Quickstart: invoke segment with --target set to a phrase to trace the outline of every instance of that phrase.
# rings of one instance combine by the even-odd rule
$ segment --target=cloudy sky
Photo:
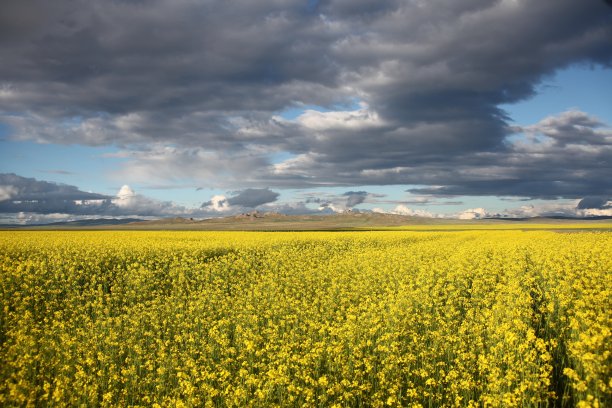
[[[612,6],[604,0],[244,0],[224,1],[202,0],[4,0],[0,6],[0,215],[2,221],[37,222],[88,217],[220,216],[255,209],[288,213],[327,213],[351,208],[427,216],[478,217],[493,215],[530,216],[541,214],[612,215]]]

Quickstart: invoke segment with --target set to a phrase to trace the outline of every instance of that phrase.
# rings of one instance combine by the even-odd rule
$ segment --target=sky
[[[376,0],[257,0],[216,1],[200,0],[5,0],[0,9],[0,223],[38,223],[100,217],[218,217],[256,210],[296,214],[327,214],[352,210],[450,218],[612,215],[612,6],[604,0]]]

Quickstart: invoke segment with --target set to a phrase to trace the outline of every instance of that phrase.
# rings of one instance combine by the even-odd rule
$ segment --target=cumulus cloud
[[[3,201],[8,200],[17,195],[18,191],[16,187],[12,185],[0,185],[0,202]]]
[[[102,212],[105,215],[123,216],[127,215],[157,217],[180,216],[188,216],[196,214],[184,207],[169,201],[164,201],[153,199],[137,193],[128,185],[125,185],[120,188],[115,197],[103,203]]]
[[[222,195],[215,195],[209,201],[202,204],[202,208],[206,208],[212,211],[221,212],[238,212],[259,207],[263,205],[275,202],[280,194],[267,188],[261,189],[249,188],[244,190],[236,191],[229,197]]]
[[[202,207],[212,211],[219,212],[227,212],[232,210],[228,202],[227,198],[223,195],[214,195],[211,200],[203,204],[202,203]]]
[[[425,210],[417,209],[412,209],[403,204],[399,204],[393,209],[389,211],[385,210],[381,208],[374,208],[372,211],[376,213],[391,214],[422,217],[428,218],[443,217],[439,214],[435,214]]]
[[[472,209],[468,209],[457,214],[456,218],[463,220],[482,219],[490,216],[488,212],[483,208],[474,208]]]
[[[123,185],[120,189],[116,195],[116,199],[112,201],[116,205],[122,207],[127,207],[132,206],[137,199],[136,193],[134,191],[131,187],[127,185]]]
[[[117,173],[129,183],[163,183],[187,180],[194,185],[228,188],[343,186],[403,184],[419,185],[420,194],[462,194],[576,198],[610,193],[610,127],[581,111],[566,112],[529,126],[513,127],[499,105],[519,102],[534,95],[539,84],[557,70],[582,62],[610,67],[612,60],[610,10],[603,1],[450,0],[420,1],[383,0],[376,2],[337,0],[309,3],[278,0],[215,2],[205,1],[101,2],[75,1],[7,0],[0,18],[0,121],[11,127],[10,138],[50,143],[121,146],[124,163]],[[283,110],[315,105],[323,109],[309,109],[293,120],[281,118]],[[288,152],[292,157],[280,163],[272,162],[271,153]],[[527,135],[523,142],[508,138],[517,131]]]

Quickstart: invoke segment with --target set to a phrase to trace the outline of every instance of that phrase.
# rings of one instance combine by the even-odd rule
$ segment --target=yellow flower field
[[[0,232],[0,406],[52,406],[381,407],[386,406],[449,407],[612,406],[612,232],[489,231],[442,232],[391,231],[327,232],[84,232]]]

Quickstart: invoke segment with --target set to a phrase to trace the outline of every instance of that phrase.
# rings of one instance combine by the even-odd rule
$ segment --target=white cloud
[[[441,215],[432,213],[428,211],[418,209],[416,210],[410,208],[405,205],[401,204],[395,207],[394,209],[387,211],[381,208],[375,208],[371,211],[378,213],[389,214],[403,215],[410,216],[415,216],[429,218],[436,218],[441,217]]]
[[[463,220],[480,219],[485,218],[490,216],[490,214],[483,208],[474,208],[472,209],[468,209],[464,211],[457,214],[456,218]]]
[[[348,209],[344,203],[337,203],[330,202],[322,204],[318,207],[318,211],[324,211],[329,209],[330,210],[336,213],[342,213],[346,211]]]
[[[131,187],[127,185],[123,185],[117,194],[115,199],[112,200],[113,204],[114,204],[120,207],[128,207],[133,206],[138,199],[134,191]]]
[[[274,175],[294,176],[303,177],[309,177],[309,169],[317,164],[318,158],[315,154],[307,153],[309,154],[301,154],[283,161],[272,166],[272,171]]]
[[[233,208],[229,203],[227,197],[223,195],[214,195],[210,200],[210,204],[204,208],[208,210],[218,212],[230,212]]]
[[[576,210],[576,215],[582,217],[606,216],[612,216],[612,208],[609,208],[605,209],[584,209]]]
[[[546,203],[540,203],[533,205],[525,205],[518,208],[504,210],[503,214],[509,217],[520,218],[528,218],[542,216],[582,217],[607,216],[612,216],[612,207],[608,207],[611,203],[605,203],[604,208],[579,208],[580,200],[570,200],[568,201],[554,201]]]
[[[313,197],[309,197],[306,202],[319,203],[319,211],[330,210],[337,213],[341,213],[352,209],[358,205],[367,202],[371,202],[371,199],[377,195],[369,193],[366,191],[348,191],[340,195],[332,195]]]
[[[386,210],[382,208],[373,208],[372,211],[377,213],[392,214],[426,217],[455,219],[464,220],[474,220],[488,218],[526,218],[558,216],[571,218],[579,217],[612,216],[612,202],[609,201],[603,208],[591,208],[581,209],[576,207],[580,200],[556,201],[525,205],[515,208],[506,209],[498,213],[492,213],[481,207],[477,208],[472,208],[452,214],[437,214],[422,210],[414,210],[404,205],[399,205],[391,210]]]
[[[29,224],[40,224],[65,221],[71,221],[79,218],[72,215],[59,213],[43,214],[19,212],[16,218],[18,224],[28,225]]]
[[[280,194],[267,188],[263,189],[255,189],[249,188],[242,190],[232,192],[232,196],[228,197],[224,195],[214,195],[209,201],[202,204],[201,208],[212,212],[229,214],[230,213],[245,212],[251,209],[258,208],[261,206],[275,202]]]
[[[339,129],[360,129],[379,126],[383,125],[384,123],[377,113],[369,109],[367,105],[363,104],[360,109],[349,111],[338,111],[322,112],[314,110],[307,110],[295,119],[298,124],[310,130],[321,131]]]
[[[111,200],[112,205],[116,206],[116,211],[112,207],[108,210],[115,213],[120,213],[124,215],[145,215],[168,216],[190,216],[196,209],[191,210],[176,204],[170,201],[161,201],[138,194],[128,185],[123,185],[118,192],[116,197]]]
[[[18,191],[17,188],[11,185],[0,185],[0,201],[8,200],[17,195]]]

